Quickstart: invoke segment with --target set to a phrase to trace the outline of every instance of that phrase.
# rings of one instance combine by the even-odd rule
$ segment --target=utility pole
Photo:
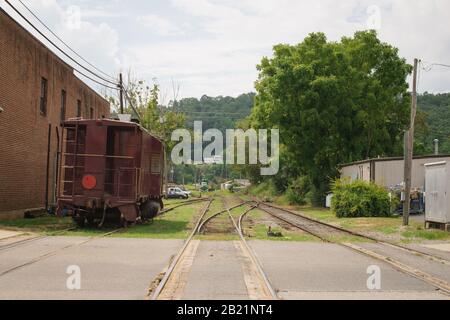
[[[121,72],[119,75],[120,94],[120,114],[124,114],[124,107],[123,92],[124,88],[123,85],[123,77]]]
[[[410,129],[406,132],[405,137],[405,162],[404,181],[405,185],[404,194],[403,217],[403,226],[409,226],[410,210],[411,189],[412,171],[413,154],[414,142],[414,128],[415,120],[417,109],[417,80],[418,66],[419,60],[415,58],[414,63],[413,79],[412,98],[411,114],[410,125]]]

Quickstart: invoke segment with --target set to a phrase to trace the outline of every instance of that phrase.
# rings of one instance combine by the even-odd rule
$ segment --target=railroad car
[[[165,148],[162,141],[148,132],[138,124],[131,122],[125,122],[104,119],[100,120],[87,120],[77,119],[64,122],[58,169],[58,205],[57,214],[61,216],[72,216],[77,225],[82,226],[86,224],[102,227],[105,223],[120,223],[124,226],[139,221],[147,221],[155,217],[163,207],[163,190],[165,174]]]

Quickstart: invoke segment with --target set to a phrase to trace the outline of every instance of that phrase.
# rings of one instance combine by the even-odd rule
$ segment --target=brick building
[[[58,143],[61,132],[61,120],[74,117],[95,118],[109,117],[109,103],[74,75],[74,70],[0,8],[0,219],[7,219],[22,216],[25,211],[44,208],[55,201],[55,189]]]

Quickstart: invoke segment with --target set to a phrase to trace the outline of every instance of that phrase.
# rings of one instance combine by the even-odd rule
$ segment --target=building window
[[[66,92],[67,91],[63,90],[61,92],[61,122],[64,122],[66,117]]]
[[[82,104],[81,100],[77,100],[77,107],[76,111],[77,109],[76,117],[79,118],[81,117],[82,108]]]
[[[94,109],[92,108],[90,108],[90,119],[94,119]]]
[[[41,78],[41,82],[40,101],[40,111],[43,116],[46,116],[47,112],[47,99],[48,83],[47,79],[43,78]]]

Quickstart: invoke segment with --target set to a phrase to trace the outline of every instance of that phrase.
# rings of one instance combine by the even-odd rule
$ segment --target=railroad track
[[[445,265],[450,266],[450,261],[432,254],[398,244],[390,242],[373,237],[340,227],[326,223],[298,213],[292,211],[287,209],[276,206],[266,203],[261,202],[257,202],[259,206],[262,204],[268,207],[279,210],[288,214],[308,221],[310,225],[319,224],[324,228],[332,231],[330,232],[345,234],[366,239],[383,245],[424,257],[432,261],[440,263]],[[290,222],[284,221],[288,223]]]
[[[64,247],[45,254],[20,265],[11,268],[7,270],[0,273],[0,277],[21,268],[35,263],[45,259],[46,258],[53,256],[61,251],[90,242],[96,239],[106,237],[124,230],[123,227],[115,230],[107,232],[98,236],[92,237],[87,240],[80,243],[75,244]],[[0,247],[0,252],[6,251],[14,248],[34,242],[50,238],[71,231],[77,230],[77,227],[72,227],[52,233],[52,235],[41,235],[17,241],[1,246]],[[200,202],[208,201],[210,199],[206,199],[195,199],[188,201],[184,201],[181,203],[177,203],[175,206],[161,212],[163,214],[174,210],[177,208],[193,204]]]
[[[123,227],[112,231],[110,231],[100,235],[91,237],[88,239],[78,243],[71,244],[55,250],[46,253],[28,261],[9,268],[6,270],[0,272],[0,277],[1,277],[18,270],[44,260],[48,258],[56,255],[61,252],[74,247],[80,246],[98,239],[106,237],[119,232],[123,230]],[[44,236],[41,240],[48,236]]]
[[[427,273],[412,267],[401,262],[392,257],[389,257],[361,247],[351,243],[345,243],[333,240],[332,235],[350,235],[364,239],[373,241],[376,243],[384,245],[427,258],[433,261],[449,265],[449,261],[433,255],[399,245],[387,242],[371,237],[320,221],[305,216],[280,207],[261,202],[256,202],[259,209],[280,220],[309,234],[314,236],[325,242],[337,244],[350,249],[359,253],[384,262],[391,265],[397,270],[423,281],[433,286],[447,295],[450,295],[450,283]]]
[[[214,199],[210,199],[206,205],[203,209],[198,220],[191,233],[185,242],[183,246],[172,261],[169,266],[163,277],[156,288],[147,299],[154,300],[158,300],[159,297],[164,289],[175,269],[192,240],[197,233],[199,227],[210,207]]]
[[[210,222],[219,216],[223,214],[233,210],[237,208],[241,207],[251,202],[246,201],[248,202],[243,202],[230,208],[223,210],[212,215],[203,221],[202,222],[199,227],[198,229],[198,233],[202,233],[209,222]]]
[[[239,220],[237,225],[231,213],[231,209],[227,209],[228,214],[240,238],[240,240],[247,252],[252,262],[255,266],[264,284],[265,288],[270,295],[273,300],[278,300],[279,298],[264,271],[261,263],[252,249],[248,244],[243,233],[242,226],[242,222],[244,218],[248,213],[256,208],[255,205],[240,215]]]
[[[194,199],[176,203],[175,204],[171,204],[171,207],[163,210],[159,213],[159,216],[172,211],[178,208],[185,206],[202,202],[206,202],[210,200],[210,198],[203,198],[199,199]]]
[[[247,255],[258,274],[260,278],[261,285],[265,295],[274,299],[279,299],[276,294],[263,270],[261,265],[252,249],[248,245],[244,237],[240,228],[237,224],[231,213],[231,210],[247,205],[250,202],[243,202],[232,207],[228,207],[224,199],[222,198],[225,209],[219,212],[213,214],[209,217],[205,219],[206,215],[213,200],[213,198],[203,210],[192,232],[180,250],[170,264],[156,288],[151,293],[148,298],[150,300],[157,300],[163,295],[163,291],[172,276],[176,276],[174,272],[182,259],[183,254],[187,251],[189,246],[195,235],[200,234],[208,223],[222,214],[227,214],[233,226],[233,230],[239,235],[240,241]],[[257,207],[252,205],[251,209],[247,210],[245,214]],[[243,220],[241,216],[240,221]]]
[[[0,247],[0,252],[8,250],[16,247],[19,246],[27,244],[31,242],[37,241],[45,239],[56,236],[60,234],[63,234],[67,232],[72,231],[77,229],[76,227],[72,227],[63,230],[59,230],[54,233],[50,236],[44,235],[40,235],[13,242],[12,243],[1,246]]]

